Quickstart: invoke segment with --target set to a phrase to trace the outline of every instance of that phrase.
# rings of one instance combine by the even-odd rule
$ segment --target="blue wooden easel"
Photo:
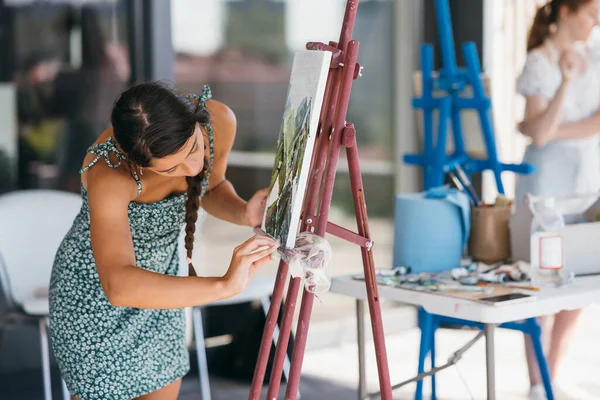
[[[458,68],[456,61],[453,34],[448,0],[436,0],[435,5],[442,60],[442,67],[436,75],[433,68],[433,45],[424,43],[421,48],[422,95],[413,99],[413,108],[422,110],[424,119],[423,130],[423,154],[405,154],[404,163],[423,167],[425,189],[443,185],[445,174],[453,169],[458,163],[468,175],[490,169],[494,174],[498,192],[504,195],[504,189],[501,178],[503,170],[526,175],[534,171],[530,164],[511,164],[501,163],[498,158],[491,118],[491,99],[487,96],[481,76],[481,69],[476,47],[473,42],[466,42],[462,47],[466,68]],[[465,149],[461,119],[461,111],[467,109],[477,110],[487,155],[486,159],[472,158]],[[454,153],[447,155],[446,153],[448,120],[451,124]],[[433,113],[438,110],[438,120],[437,139],[434,144]],[[471,97],[465,97],[465,89],[470,85],[473,93]],[[445,94],[434,97],[434,92],[441,92]]]
[[[490,169],[494,175],[498,193],[505,194],[501,178],[502,172],[507,171],[520,174],[530,174],[534,169],[530,164],[508,164],[500,162],[498,158],[491,118],[491,101],[485,92],[477,50],[474,42],[466,42],[462,47],[466,68],[458,68],[456,61],[453,33],[448,0],[435,0],[435,7],[442,59],[442,67],[436,75],[433,68],[433,48],[431,44],[422,44],[421,49],[422,95],[413,99],[413,108],[423,110],[423,150],[421,154],[406,154],[403,161],[407,164],[423,167],[424,189],[427,190],[444,184],[445,175],[460,165],[467,175]],[[419,375],[424,371],[425,359],[430,355],[431,368],[435,368],[435,332],[441,324],[469,326],[484,329],[480,323],[432,314],[420,308],[418,317],[421,336],[418,369]],[[521,331],[531,337],[548,400],[554,400],[548,369],[541,342],[541,329],[534,317],[523,322],[512,322],[499,325],[503,328]],[[487,159],[477,159],[470,156],[465,149],[461,120],[461,111],[467,109],[475,109],[479,117]],[[451,154],[446,154],[448,124],[450,120],[455,151]],[[438,125],[437,134],[434,141],[433,122],[434,110],[438,110]],[[422,400],[423,382],[421,379],[417,384],[415,399]],[[432,400],[436,399],[435,375],[431,375]],[[472,89],[472,97],[466,97],[464,91],[469,85]],[[434,92],[443,93],[434,97]]]

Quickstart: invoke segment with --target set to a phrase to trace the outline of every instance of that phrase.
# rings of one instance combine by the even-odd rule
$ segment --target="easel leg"
[[[432,167],[434,147],[433,140],[433,110],[434,100],[431,95],[433,92],[433,84],[432,80],[433,68],[433,47],[430,45],[422,45],[421,52],[422,85],[423,89],[422,98],[424,102],[423,107],[423,121],[424,125],[423,138],[423,168],[424,180],[427,187],[433,186],[432,181]]]
[[[430,338],[431,334],[433,316],[422,308],[419,308],[418,313],[418,319],[421,332],[421,337],[418,364],[417,374],[423,373],[425,368],[425,360],[429,351]],[[423,400],[423,379],[419,379],[416,384],[415,400]]]
[[[495,362],[494,339],[494,332],[495,326],[492,324],[484,324],[484,329],[486,340],[486,359],[487,381],[487,400],[496,400],[495,381]]]
[[[271,304],[268,311],[260,347],[249,396],[249,400],[259,400],[271,348],[271,343],[277,323],[279,311],[282,303],[283,293],[288,273],[288,266],[285,262],[281,261],[279,265],[275,286],[271,299]],[[280,339],[284,336],[283,330]]]
[[[322,188],[316,226],[314,233],[322,237],[325,235],[328,221],[328,215],[332,197],[337,166],[339,159],[341,143],[341,134],[344,129],[344,123],[348,106],[351,86],[354,75],[354,70],[359,46],[358,42],[353,40],[348,43],[344,60],[345,67],[342,71],[340,79],[340,95],[336,109],[335,119],[327,150],[327,165],[322,177]],[[301,305],[296,333],[294,350],[291,364],[290,377],[286,391],[285,400],[294,400],[298,390],[301,372],[314,298],[314,294],[304,290]],[[351,8],[353,1],[349,0],[345,20],[348,15],[356,12],[356,8]]]
[[[339,86],[337,80],[338,70],[332,70],[329,74],[326,86],[326,91],[321,118],[320,116],[321,123],[318,141],[315,147],[312,159],[311,174],[305,204],[303,208],[304,212],[314,213],[318,199],[318,194],[322,180],[322,172],[326,162],[328,143],[328,137],[326,133],[331,129],[331,117],[327,120],[324,118],[331,104],[337,102],[337,90],[330,90],[335,89]],[[277,346],[268,390],[268,399],[271,399],[279,393],[282,370],[282,364],[286,353],[291,330],[291,325],[293,318],[300,286],[300,279],[291,279],[282,323],[280,338],[286,338],[282,339]],[[309,227],[304,219],[301,227],[301,231],[307,231]],[[291,364],[287,379],[289,387],[289,374],[291,374]],[[266,354],[268,360],[268,351]]]
[[[339,83],[337,78],[338,74],[338,70],[332,70],[329,74],[326,86],[326,93],[321,116],[321,130],[314,151],[308,190],[305,204],[303,208],[304,212],[314,213],[317,206],[319,190],[321,186],[322,178],[322,172],[326,163],[329,142],[327,132],[331,131],[332,120],[332,116],[325,117],[337,100]],[[293,318],[299,290],[301,284],[300,279],[291,279],[288,291],[288,296],[286,300],[286,305],[281,328],[281,338],[286,337],[285,342],[281,340],[277,347],[268,390],[268,399],[272,399],[275,395],[279,393],[282,369],[281,364],[287,351],[288,342],[291,331],[291,323]],[[309,227],[304,219],[301,227],[301,231],[307,231]],[[293,375],[292,370],[293,359],[292,359],[289,375]],[[290,385],[290,376],[288,376],[288,389]],[[296,352],[296,347],[294,347],[294,355]],[[268,351],[266,355],[268,360]]]
[[[339,43],[337,47],[343,55],[343,63],[332,65],[336,72],[331,71],[327,85],[333,91],[325,99],[326,107],[321,116],[321,136],[319,140],[319,149],[312,154],[318,157],[312,164],[312,171],[309,189],[304,209],[302,231],[309,230],[307,224],[315,226],[314,234],[324,237],[327,229],[329,210],[342,139],[352,82],[358,76],[357,65],[358,41],[350,40],[359,0],[348,0]],[[381,313],[374,273],[373,255],[369,248],[361,248],[365,273],[367,277],[366,283],[380,379],[380,384],[383,400],[392,400],[391,387],[384,340]],[[285,396],[285,400],[294,400],[298,391],[301,372],[314,298],[314,294],[304,290],[301,305],[289,378]],[[354,157],[354,161],[349,161],[351,182],[359,231],[359,235],[369,238],[361,176],[358,164],[358,151],[354,148],[348,157]],[[259,355],[259,363],[255,372],[250,400],[258,400],[269,354],[268,342],[273,333],[273,329],[270,325],[276,321],[268,317]],[[290,319],[293,314],[294,304],[292,300],[286,307],[285,313]],[[280,356],[282,343],[289,334],[282,329],[281,340],[277,346]],[[273,294],[273,303],[277,302],[278,312],[282,293]],[[274,375],[280,376],[279,368],[274,368]],[[276,383],[269,388],[269,392],[275,392]],[[355,137],[351,137],[352,147],[356,147]],[[317,220],[316,224],[308,220],[308,216]],[[311,214],[318,210],[318,215]],[[327,168],[323,169],[326,161]]]
[[[295,344],[291,364],[290,375],[285,395],[285,400],[295,400],[298,390],[300,382],[302,364],[305,352],[311,313],[314,300],[314,294],[308,292],[304,289],[303,294],[296,332]]]
[[[530,336],[538,364],[540,372],[546,393],[547,400],[554,400],[554,396],[547,362],[542,345],[541,328],[535,318],[530,318],[525,323],[527,326],[527,331],[523,334],[529,334]]]
[[[301,278],[292,278],[288,290],[284,314],[281,325],[279,340],[277,345],[272,368],[267,395],[267,399],[272,399],[277,398],[279,392],[282,372],[287,352],[294,312],[301,283]],[[287,377],[289,381],[289,371]]]
[[[356,303],[357,331],[358,356],[359,378],[358,400],[362,400],[367,396],[366,383],[366,368],[365,345],[364,316],[364,300],[357,300]]]
[[[438,323],[436,317],[432,315],[433,320],[431,325],[430,348],[430,365],[431,371],[435,369],[436,365],[435,356],[436,358],[435,345],[435,336],[437,328]],[[436,375],[432,373],[431,378],[431,400],[437,400],[436,383]]]
[[[447,132],[448,126],[448,120],[450,119],[451,107],[451,101],[449,97],[439,99],[440,107],[438,117],[438,125],[437,142],[435,146],[435,157],[433,163],[433,170],[430,175],[433,179],[429,182],[435,187],[444,185],[444,180],[445,174],[444,167],[446,163]]]
[[[462,135],[463,130],[462,129],[461,111],[458,107],[454,106],[452,109],[452,115],[451,119],[452,125],[453,139],[455,150],[454,148],[454,153],[463,156],[467,156],[465,148],[464,139]]]
[[[474,43],[468,42],[463,45],[463,55],[468,72],[469,79],[473,88],[473,97],[481,102],[481,106],[477,109],[479,116],[484,141],[486,148],[489,163],[489,167],[493,172],[496,180],[497,190],[500,194],[504,194],[504,189],[501,177],[502,168],[499,161],[494,137],[493,128],[490,117],[490,103],[487,97],[480,77],[481,73],[480,62],[478,57],[476,48]]]
[[[381,394],[382,400],[392,400],[392,393],[387,356],[380,303],[379,301],[377,284],[375,276],[375,268],[372,248],[361,247],[365,279],[375,350]],[[357,220],[358,232],[361,236],[371,238],[370,234],[368,222],[366,205],[361,174],[360,170],[358,148],[356,144],[356,137],[354,136],[352,142],[347,144],[346,151],[355,212]]]

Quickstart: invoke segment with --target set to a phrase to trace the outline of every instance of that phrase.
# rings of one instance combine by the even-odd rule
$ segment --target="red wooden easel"
[[[327,233],[337,236],[360,246],[364,269],[367,294],[375,347],[382,400],[392,400],[392,395],[379,299],[376,281],[372,247],[373,243],[370,237],[354,124],[345,122],[352,84],[359,76],[360,66],[357,62],[359,42],[351,39],[359,0],[348,0],[346,8],[339,42],[321,43],[310,42],[305,46],[309,50],[332,51],[332,59],[326,85],[316,142],[313,154],[308,184],[301,220],[301,231],[311,231],[322,237]],[[276,281],[262,339],[256,367],[248,400],[259,400],[263,384],[278,316],[282,302],[284,286],[288,277],[288,265],[282,261],[279,265]],[[358,228],[358,234],[329,222],[328,217],[341,146],[346,148],[352,194]],[[278,397],[283,367],[290,337],[292,321],[301,282],[301,278],[292,278],[289,285],[279,338],[275,353],[266,400],[272,400]],[[310,319],[315,294],[304,290],[295,337],[295,342],[285,400],[295,400],[297,396]]]

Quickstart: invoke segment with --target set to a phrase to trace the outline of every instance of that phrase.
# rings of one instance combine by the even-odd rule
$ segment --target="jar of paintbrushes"
[[[473,260],[491,264],[508,260],[511,256],[510,245],[509,222],[512,212],[512,202],[503,196],[498,196],[494,204],[483,204],[471,207],[471,231],[468,244],[469,253]]]
[[[453,183],[457,188],[467,194],[471,201],[470,221],[471,225],[467,251],[473,260],[489,264],[493,264],[509,260],[511,256],[509,228],[509,222],[512,212],[512,201],[499,194],[494,204],[486,204],[481,200],[470,179],[458,162],[447,172]]]

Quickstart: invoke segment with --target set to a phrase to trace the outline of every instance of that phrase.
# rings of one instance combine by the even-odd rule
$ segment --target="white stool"
[[[270,277],[256,277],[250,284],[245,291],[231,298],[208,304],[211,305],[230,305],[251,302],[255,300],[260,300],[265,316],[267,315],[270,305],[270,299],[274,286],[275,280]],[[201,400],[211,400],[210,387],[203,328],[201,307],[193,307],[193,322],[197,356],[198,361],[199,381],[200,386]],[[283,371],[284,376],[287,381],[289,375],[290,361],[286,353]],[[273,338],[274,345],[277,346],[279,332],[279,328],[277,324]]]
[[[71,227],[72,222],[81,208],[81,197],[77,194],[52,190],[37,189],[12,192],[0,196],[0,283],[2,299],[6,305],[0,318],[0,340],[4,329],[35,323],[39,328],[41,351],[44,400],[52,400],[50,365],[50,348],[48,338],[48,329],[49,301],[47,293],[52,267],[57,250],[62,240]],[[68,400],[70,397],[64,381],[61,381],[63,399]],[[32,223],[40,229],[31,229]]]

